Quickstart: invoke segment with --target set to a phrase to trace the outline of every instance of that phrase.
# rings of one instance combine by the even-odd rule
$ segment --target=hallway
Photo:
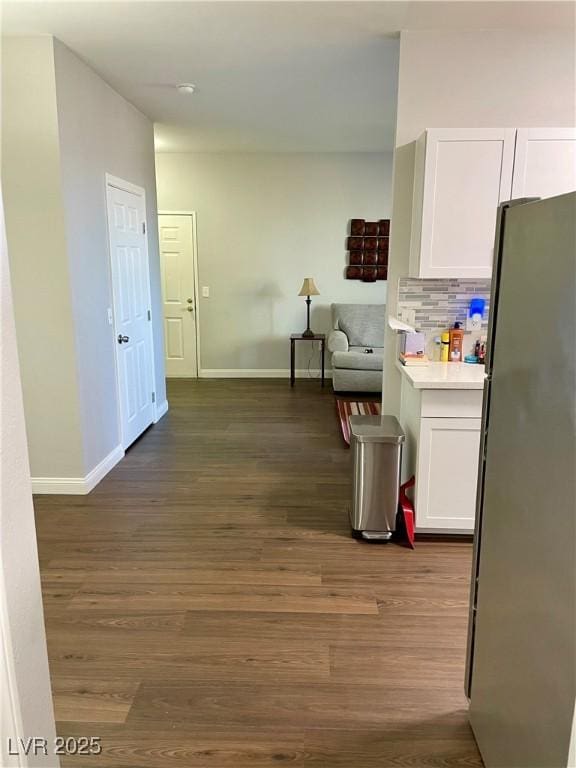
[[[301,379],[291,391],[285,380],[171,380],[167,391],[171,411],[130,449],[125,458],[89,496],[38,496],[35,501],[51,674],[60,736],[101,736],[102,755],[64,758],[63,766],[121,768],[266,768],[280,764],[334,768],[482,766],[467,719],[463,686],[471,544],[420,542],[414,552],[395,545],[369,545],[349,538],[346,513],[350,492],[350,453],[342,443],[331,390]]]

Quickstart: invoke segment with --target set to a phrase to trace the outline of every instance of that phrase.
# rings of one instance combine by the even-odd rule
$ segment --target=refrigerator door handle
[[[474,538],[470,592],[469,614],[465,674],[465,695],[471,699],[471,692],[473,672],[476,608],[477,602],[478,579],[481,539],[484,488],[489,409],[491,382],[491,378],[488,374],[484,383],[481,430],[478,464],[478,473]]]

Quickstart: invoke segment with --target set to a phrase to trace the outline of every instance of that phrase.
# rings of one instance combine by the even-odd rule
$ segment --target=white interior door
[[[165,367],[167,377],[198,377],[197,355],[195,263],[192,215],[176,214],[160,214],[159,219],[159,231],[161,262],[165,339]]]
[[[146,235],[144,191],[122,189],[109,181],[107,188],[111,266],[114,308],[114,330],[117,358],[119,401],[122,445],[126,448],[154,421],[153,346],[151,330],[150,287]]]

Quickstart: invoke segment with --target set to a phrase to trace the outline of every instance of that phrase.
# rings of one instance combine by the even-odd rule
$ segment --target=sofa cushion
[[[365,353],[362,349],[351,350],[347,352],[335,352],[332,357],[332,367],[341,369],[368,370],[382,370],[383,366],[383,349],[374,349],[373,353]]]
[[[347,335],[350,346],[384,347],[385,319],[385,305],[334,304],[335,315],[338,320],[338,327]]]

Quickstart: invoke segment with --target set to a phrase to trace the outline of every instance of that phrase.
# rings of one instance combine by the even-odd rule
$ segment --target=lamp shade
[[[302,296],[321,295],[314,283],[313,278],[305,278],[303,282],[302,286],[298,295]]]

